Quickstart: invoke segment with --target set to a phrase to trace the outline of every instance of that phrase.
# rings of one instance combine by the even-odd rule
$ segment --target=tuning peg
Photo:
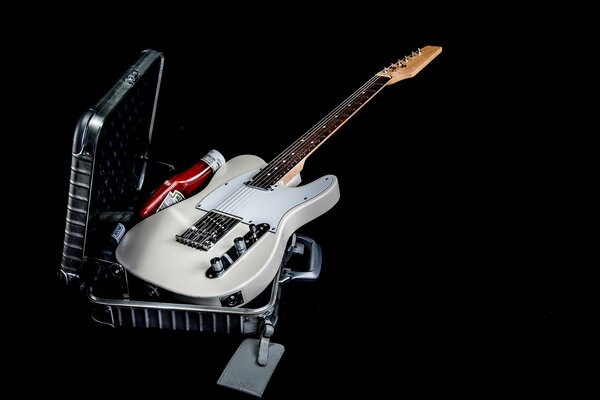
[[[419,55],[423,54],[422,53],[422,52],[421,48],[418,48],[417,53]]]
[[[385,74],[389,73],[388,72],[388,67],[384,67],[383,72]]]
[[[406,57],[405,55],[404,62],[407,63],[410,61],[410,60],[407,55]]]
[[[411,58],[414,59],[416,55],[417,54],[413,51],[412,53],[411,51]]]

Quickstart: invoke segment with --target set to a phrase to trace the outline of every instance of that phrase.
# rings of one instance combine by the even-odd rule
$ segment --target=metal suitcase
[[[168,296],[157,295],[156,288],[129,274],[117,261],[114,254],[118,242],[113,234],[116,226],[135,222],[135,211],[153,187],[147,183],[152,178],[156,181],[164,180],[171,171],[148,158],[157,107],[165,55],[153,50],[146,50],[97,104],[82,115],[76,126],[73,143],[64,243],[60,277],[67,286],[78,288],[88,301],[92,318],[99,323],[115,327],[143,328],[233,334],[258,334],[256,356],[259,365],[267,366],[270,346],[269,341],[277,321],[277,311],[282,284],[294,280],[313,280],[319,277],[321,265],[320,247],[310,238],[300,235],[293,235],[278,273],[268,288],[256,299],[244,307],[235,308],[198,305],[183,303]],[[300,264],[301,271],[291,266]],[[243,387],[236,387],[227,385],[245,391]]]

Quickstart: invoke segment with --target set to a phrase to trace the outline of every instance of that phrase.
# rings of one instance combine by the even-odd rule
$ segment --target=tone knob
[[[238,237],[234,239],[234,245],[238,255],[242,255],[246,250],[247,249],[245,241],[243,237]]]
[[[211,266],[212,271],[218,274],[219,273],[223,270],[223,265],[222,261],[220,257],[215,257],[210,260]]]

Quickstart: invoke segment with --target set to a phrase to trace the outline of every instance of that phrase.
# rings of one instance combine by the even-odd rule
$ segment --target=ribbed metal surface
[[[155,111],[162,71],[162,53],[149,50],[143,53],[138,61],[95,106],[84,113],[77,125],[74,138],[67,209],[65,235],[61,265],[63,276],[68,280],[79,277],[82,267],[82,260],[88,256],[96,257],[92,250],[105,250],[103,249],[91,249],[89,245],[99,241],[92,235],[102,231],[97,222],[104,213],[131,213],[137,200],[136,196],[145,174],[145,159],[153,127]],[[136,83],[126,80],[133,71],[138,78]],[[93,220],[92,216],[99,218]]]
[[[68,198],[65,233],[61,266],[62,270],[67,273],[78,274],[81,266],[86,228],[89,193],[91,182],[91,157],[81,156],[74,156],[72,159]]]
[[[172,330],[183,330],[193,332],[203,332],[233,334],[239,334],[243,333],[243,322],[244,316],[219,313],[209,313],[174,310],[144,308],[122,307],[112,307],[113,313],[113,324],[118,327],[150,328]]]

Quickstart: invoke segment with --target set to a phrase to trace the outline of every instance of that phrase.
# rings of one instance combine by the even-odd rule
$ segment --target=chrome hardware
[[[220,257],[215,257],[210,260],[211,266],[212,271],[216,274],[218,275],[223,271],[224,267],[222,261]]]
[[[246,245],[245,241],[243,237],[238,237],[234,239],[234,246],[236,250],[237,254],[241,256],[246,250]]]
[[[133,70],[132,72],[128,74],[127,79],[126,77],[125,82],[132,85],[139,79],[140,75],[140,74],[137,70]]]
[[[217,278],[223,275],[235,262],[238,259],[266,233],[268,232],[270,228],[269,224],[263,223],[257,225],[253,224],[249,225],[249,231],[242,237],[236,237],[233,244],[222,256],[211,259],[211,267],[206,270],[206,276],[209,278]]]

